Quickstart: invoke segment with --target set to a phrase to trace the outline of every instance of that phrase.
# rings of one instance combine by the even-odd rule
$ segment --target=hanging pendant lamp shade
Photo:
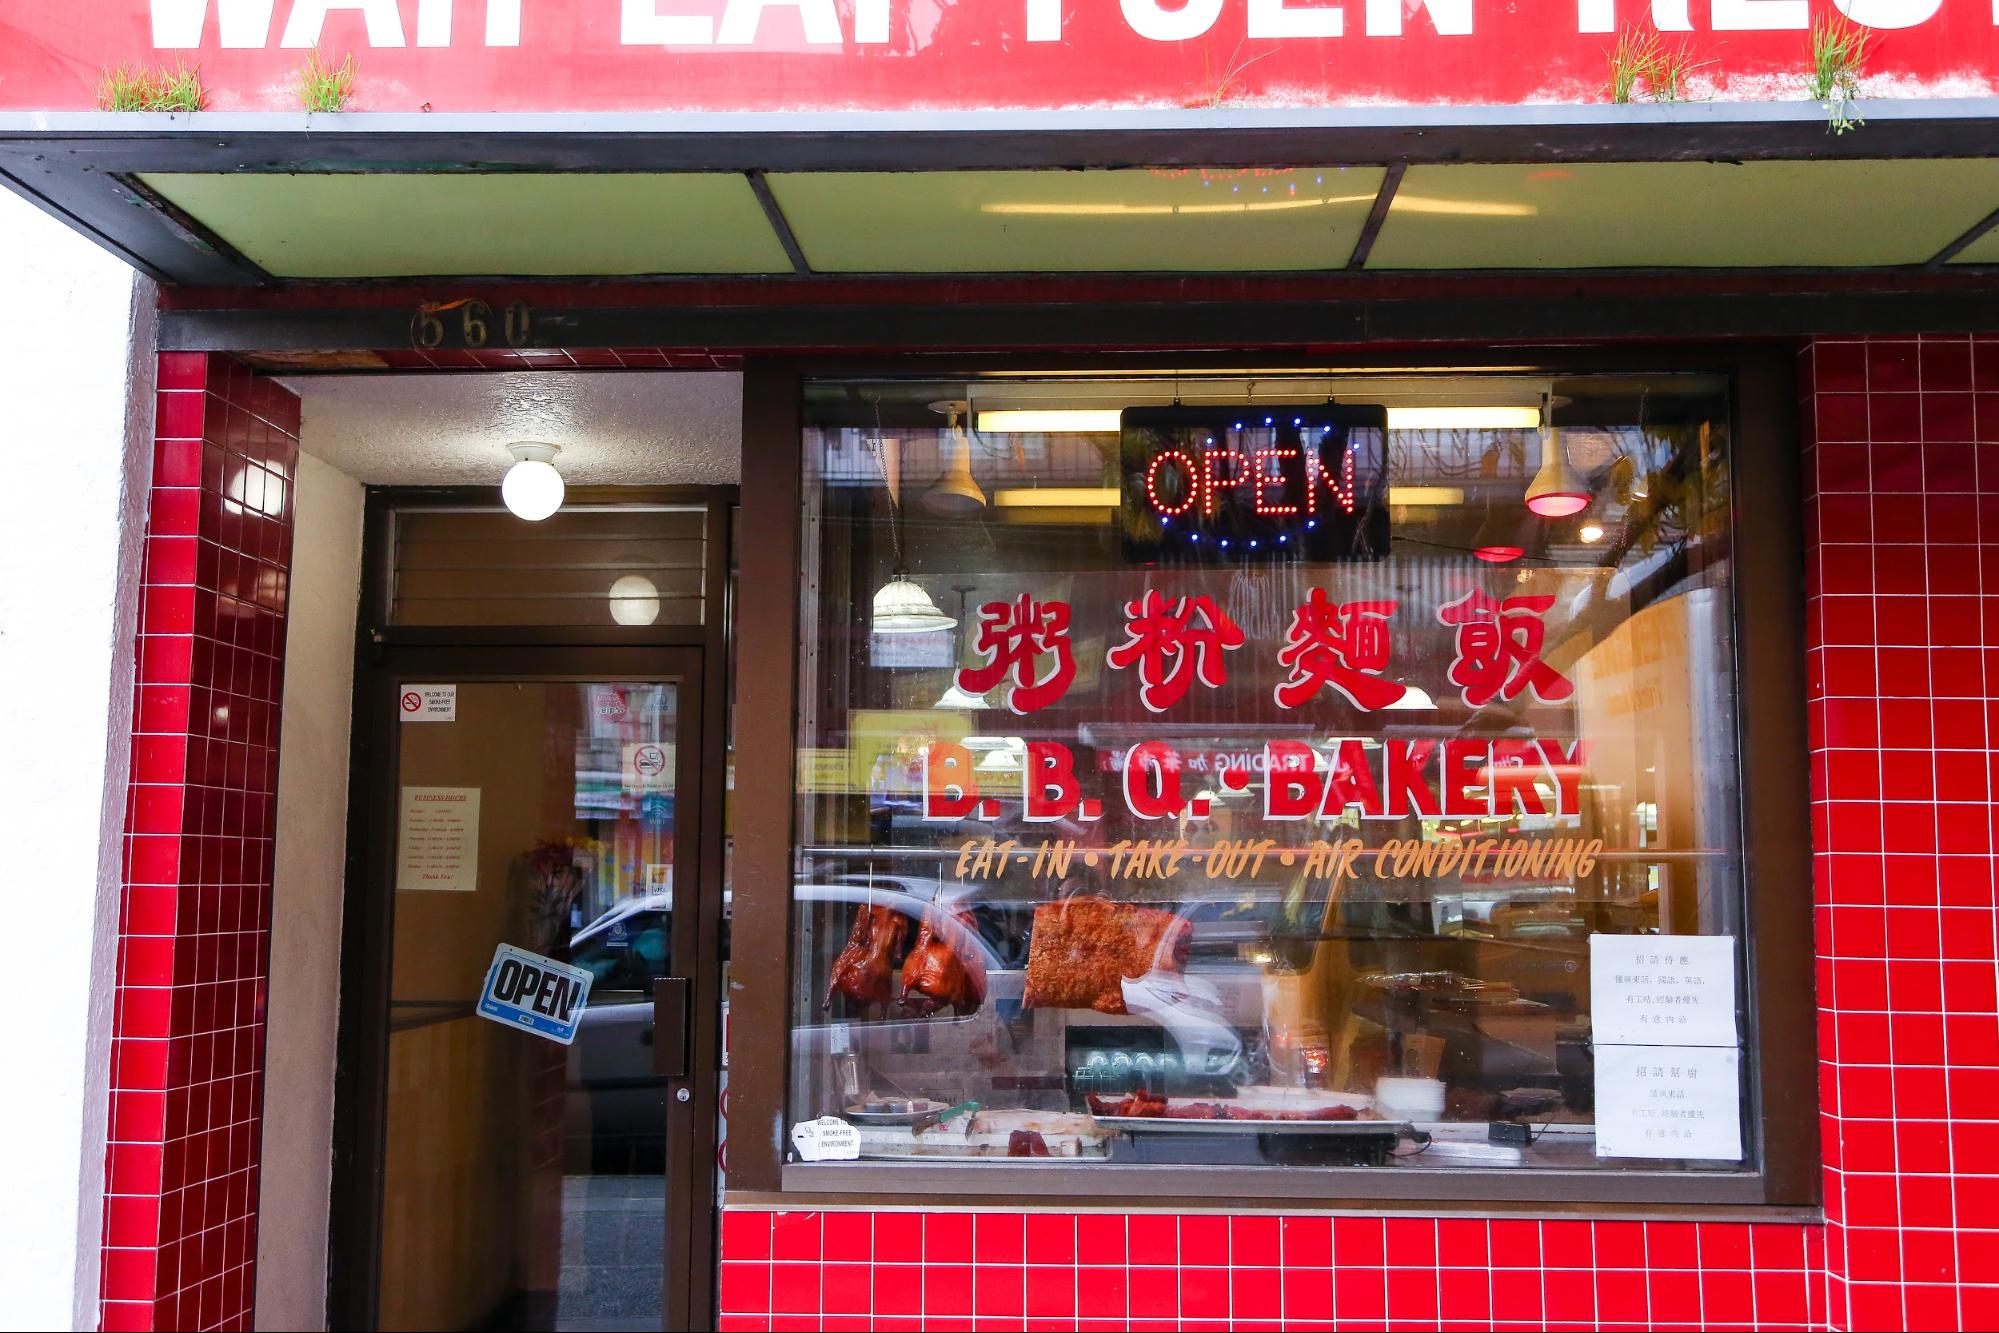
[[[1536,515],[1546,518],[1568,517],[1580,512],[1590,504],[1592,497],[1587,486],[1569,463],[1562,432],[1551,426],[1543,426],[1541,432],[1542,463],[1525,492],[1525,504]]]
[[[920,633],[952,628],[958,620],[939,609],[925,591],[898,571],[897,575],[879,589],[873,598],[871,626],[874,633]]]
[[[949,458],[944,475],[921,499],[925,510],[942,517],[961,517],[973,514],[986,507],[987,497],[971,472],[971,443],[958,420],[967,405],[957,402],[939,402],[931,405],[933,409],[947,413],[949,422],[945,447],[949,450]]]
[[[1473,539],[1471,550],[1475,558],[1490,564],[1507,564],[1520,558],[1524,553],[1516,523],[1508,522],[1500,510],[1489,507],[1485,518]]]

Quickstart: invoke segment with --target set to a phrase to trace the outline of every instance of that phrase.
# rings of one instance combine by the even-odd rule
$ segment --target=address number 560
[[[476,298],[441,303],[426,303],[418,307],[412,319],[412,341],[418,348],[429,350],[452,344],[463,348],[476,349],[493,345],[497,338],[501,345],[516,348],[528,345],[533,329],[533,310],[527,302],[520,300],[509,303],[498,317],[487,302]]]

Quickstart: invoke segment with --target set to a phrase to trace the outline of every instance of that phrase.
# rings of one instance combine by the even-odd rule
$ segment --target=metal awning
[[[220,287],[406,279],[742,277],[812,280],[1024,274],[1324,275],[1699,271],[1986,274],[1999,265],[1999,100],[1864,102],[1860,129],[1834,136],[1813,102],[1089,112],[426,115],[0,114],[0,172],[7,183],[159,279]]]

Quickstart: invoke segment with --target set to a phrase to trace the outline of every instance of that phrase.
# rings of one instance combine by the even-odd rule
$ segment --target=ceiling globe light
[[[1599,524],[1586,524],[1579,531],[1578,535],[1580,540],[1585,543],[1594,543],[1600,541],[1606,532]]]
[[[540,521],[554,514],[561,506],[565,493],[565,483],[551,462],[559,450],[553,445],[531,442],[519,442],[506,446],[516,461],[506,474],[501,485],[502,499],[510,512],[525,521]]]
[[[641,627],[656,624],[660,611],[659,589],[653,581],[641,575],[629,574],[616,578],[609,591],[609,608],[614,622],[623,626]]]
[[[1386,710],[1392,711],[1405,710],[1431,710],[1437,707],[1432,696],[1418,685],[1406,684],[1402,695],[1396,700],[1386,705]]]
[[[871,625],[874,633],[923,633],[951,628],[957,624],[956,618],[942,612],[920,586],[904,577],[898,576],[882,586],[873,597]]]

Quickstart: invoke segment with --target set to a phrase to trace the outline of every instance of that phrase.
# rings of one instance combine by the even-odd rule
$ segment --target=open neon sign
[[[1171,407],[1126,409],[1121,428],[1122,503],[1125,555],[1138,563],[1236,563],[1264,559],[1325,560],[1375,559],[1386,555],[1390,536],[1386,503],[1386,411],[1380,407],[1316,403],[1233,408]]]

